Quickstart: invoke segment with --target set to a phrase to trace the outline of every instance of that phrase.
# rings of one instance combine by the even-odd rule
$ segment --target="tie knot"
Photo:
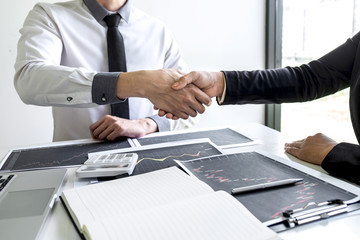
[[[104,19],[104,20],[106,23],[108,27],[117,27],[119,24],[121,17],[119,14],[110,14],[112,15],[107,15]]]

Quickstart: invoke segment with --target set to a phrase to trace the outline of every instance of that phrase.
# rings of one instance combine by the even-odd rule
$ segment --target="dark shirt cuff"
[[[122,102],[126,100],[127,99],[119,99],[116,95],[116,90],[117,80],[120,73],[121,72],[105,72],[103,73],[97,73],[94,77],[92,87],[92,98],[93,102],[100,105],[111,104]]]
[[[151,119],[156,123],[158,127],[158,131],[160,132],[165,131],[170,131],[170,121],[165,117],[161,117],[157,115],[152,115],[154,116],[147,117]]]
[[[360,146],[355,144],[345,143],[339,143],[330,151],[321,164],[322,168],[332,175],[343,178],[355,183],[360,184]]]

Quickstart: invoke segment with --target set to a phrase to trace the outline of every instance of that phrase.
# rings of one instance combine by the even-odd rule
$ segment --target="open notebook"
[[[68,190],[64,191],[61,197],[76,225],[80,232],[88,239],[188,239],[234,239],[271,240],[280,239],[276,233],[269,229],[253,216],[245,207],[229,194],[222,191],[215,192],[207,184],[189,176],[176,167],[169,168],[148,173]]]

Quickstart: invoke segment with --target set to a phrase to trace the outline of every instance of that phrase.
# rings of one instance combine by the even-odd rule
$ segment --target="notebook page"
[[[92,238],[96,240],[107,239],[128,239],[147,240],[151,239],[162,240],[166,240],[170,239],[175,240],[197,240],[199,239],[216,240],[220,239],[225,240],[229,239],[246,240],[275,240],[280,238],[277,234],[265,226],[257,219],[240,203],[230,195],[222,191],[219,191],[196,197],[179,202],[175,202],[165,205],[142,211],[135,214],[127,214],[111,219],[104,219],[103,224],[98,228],[103,228],[102,231],[93,227],[89,230]]]
[[[117,217],[130,213],[140,212],[146,209],[176,201],[180,201],[184,199],[208,193],[213,191],[208,185],[194,178],[192,178],[176,167],[165,169],[148,173],[96,184],[63,191],[63,197],[68,206],[70,206],[70,210],[74,212],[81,228],[85,225],[92,221],[103,221],[101,219]]]

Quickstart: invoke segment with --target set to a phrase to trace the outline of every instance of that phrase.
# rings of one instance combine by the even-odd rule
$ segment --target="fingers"
[[[202,104],[205,104],[206,106],[210,106],[212,101],[211,100],[211,99],[207,94],[200,90],[201,89],[196,88],[196,92],[195,97],[198,102]],[[206,109],[202,106],[203,111],[202,112],[198,111],[199,113],[203,113],[205,110]],[[194,85],[189,85],[192,86]]]
[[[156,110],[158,110],[158,115],[161,117],[165,116],[167,119],[176,120],[180,119],[179,118],[175,116],[171,113],[167,113],[167,112],[161,109],[155,109],[155,107],[153,108]]]
[[[166,118],[174,120],[178,120],[179,118],[178,117],[173,115],[174,114],[168,113],[166,113]]]
[[[197,115],[197,114],[194,110],[190,110],[190,109],[185,112],[187,113],[180,111],[172,111],[174,112],[170,114],[173,114],[174,116],[178,116],[177,117],[185,120],[189,118],[189,116],[192,116],[193,117]],[[188,113],[189,111],[189,115]]]
[[[106,115],[98,121],[91,125],[89,128],[93,139],[101,140],[108,139],[106,140],[112,141],[119,137],[123,135],[124,131],[123,127],[121,126],[123,125],[121,120],[126,120],[113,116],[110,115]]]
[[[196,117],[198,113],[203,113],[205,110],[204,104],[209,106],[211,103],[211,97],[198,86],[189,83],[197,81],[197,78],[202,74],[199,72],[193,72],[184,76],[187,76],[180,81],[180,85],[184,87],[175,90],[170,87],[172,83],[178,79],[182,79],[182,72],[176,71],[172,69],[166,69],[161,71],[149,72],[152,76],[154,78],[158,79],[155,84],[149,84],[147,88],[147,97],[154,105],[155,110],[162,109],[158,113],[159,116],[166,116],[167,113],[171,113],[171,115],[168,114],[167,117],[171,119],[176,119],[180,118],[184,119],[188,119],[189,116]]]
[[[192,72],[179,78],[176,82],[172,84],[172,88],[175,90],[179,90],[184,88],[185,87],[189,84],[195,81],[198,77],[198,73],[196,72]]]
[[[104,131],[106,127],[105,123],[104,125],[105,117],[103,117],[103,118],[93,124],[89,127],[91,134],[92,138],[95,139],[99,139],[98,137],[100,133]]]
[[[90,127],[90,131],[93,139],[102,140],[106,139],[110,140],[114,140],[117,136],[115,138],[112,134],[113,137],[109,137],[114,131],[114,126],[113,124],[114,120],[112,116],[108,115],[106,115],[98,121],[93,124]]]
[[[285,152],[286,152],[294,156],[295,157],[299,158],[299,154],[301,150],[301,149],[297,147],[285,146]]]
[[[165,116],[169,119],[178,120],[179,118],[186,119],[190,116],[192,117],[196,117],[198,113],[202,114],[206,110],[203,104],[211,105],[211,98],[195,86],[191,84],[179,91],[181,92],[177,98],[177,105],[174,111],[168,111],[154,107],[155,110],[158,109],[158,116]]]
[[[301,149],[303,146],[305,139],[301,139],[303,140],[299,140],[289,143],[285,143],[284,149],[285,151],[286,152],[298,158],[299,158],[301,151]]]
[[[110,141],[113,141],[117,138],[121,136],[120,132],[118,131],[116,131],[116,129],[111,130],[113,131],[107,132],[109,133],[105,136],[103,137]]]
[[[162,117],[164,116],[168,119],[173,120],[177,120],[180,118],[176,116],[171,113],[168,113],[163,110],[159,110],[158,113],[159,116]]]
[[[179,101],[180,99],[179,105],[180,105],[178,109],[181,109],[181,111],[193,117],[194,117],[199,113],[204,113],[205,109],[206,108],[202,105],[204,104],[209,105],[211,101],[211,98],[197,87],[195,85],[191,84],[182,89],[177,92],[175,92],[180,94],[180,96]],[[181,117],[179,115],[174,112],[170,112],[179,117]]]
[[[303,140],[298,140],[300,141],[295,141],[291,143],[286,143],[285,146],[288,147],[301,148],[302,144],[303,144]]]
[[[170,117],[166,116],[169,118],[171,117],[172,120],[178,120],[179,118],[175,116],[168,116]]]
[[[158,110],[158,115],[161,117],[165,116],[167,114],[164,110],[158,109],[159,111]]]

